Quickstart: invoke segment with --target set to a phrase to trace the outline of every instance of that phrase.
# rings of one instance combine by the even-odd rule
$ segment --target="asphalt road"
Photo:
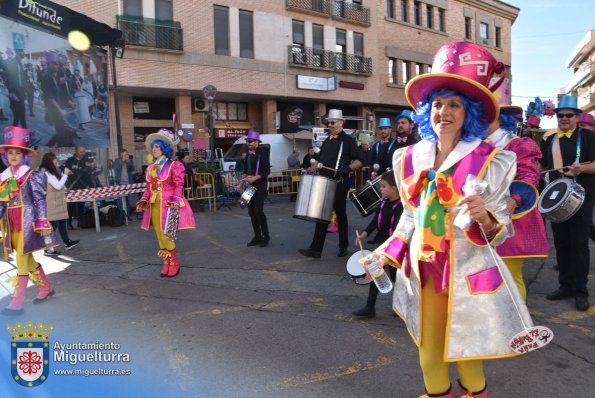
[[[160,265],[154,233],[141,231],[137,219],[126,227],[105,227],[100,234],[91,229],[70,231],[72,239],[81,239],[80,245],[58,258],[36,257],[50,273],[57,294],[42,305],[30,304],[37,288],[29,287],[25,315],[15,318],[0,318],[6,324],[30,321],[52,323],[50,376],[41,386],[27,389],[10,380],[9,333],[0,331],[0,388],[3,397],[129,397],[417,397],[424,392],[415,345],[400,320],[392,315],[390,294],[379,297],[376,319],[357,320],[349,313],[364,304],[368,290],[345,279],[345,258],[336,258],[338,236],[329,233],[322,260],[303,258],[296,249],[308,247],[315,224],[293,218],[293,203],[277,197],[265,206],[272,237],[269,248],[245,247],[252,236],[247,210],[238,207],[196,214],[198,229],[180,232],[178,248],[182,269],[176,278],[159,278]],[[556,334],[553,342],[544,348],[513,359],[485,361],[490,397],[531,397],[592,396],[595,386],[595,307],[581,313],[574,310],[573,300],[549,302],[543,296],[557,287],[557,272],[552,269],[554,259],[529,261],[524,270],[529,293],[527,302],[535,323],[549,327]],[[119,350],[110,351],[129,355],[129,362],[79,362],[73,365],[56,359],[56,344],[97,342],[119,344]],[[53,371],[98,368],[130,370],[131,375],[105,376],[57,375]],[[14,273],[13,261],[0,264],[0,306],[8,303],[6,278]],[[363,230],[370,220],[361,218],[349,205],[350,232],[354,238],[356,228]],[[69,354],[94,352],[71,348]],[[456,384],[456,373],[453,368],[451,380]]]

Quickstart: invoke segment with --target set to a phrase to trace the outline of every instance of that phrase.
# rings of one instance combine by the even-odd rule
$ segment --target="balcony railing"
[[[180,23],[176,21],[162,21],[145,18],[120,15],[117,18],[117,26],[123,33],[123,38],[127,45],[132,45],[183,51],[183,30]]]
[[[368,75],[372,74],[372,59],[367,57],[316,49],[293,45],[288,46],[288,65],[306,67],[316,69],[321,69],[342,71],[354,73],[359,73]]]
[[[590,61],[586,61],[581,64],[578,68],[576,72],[568,79],[566,87],[566,92],[571,92],[578,89],[582,85],[591,80],[595,74],[595,62]]]
[[[347,21],[367,26],[371,26],[370,19],[370,9],[362,6],[358,4],[350,3],[340,0],[286,0],[286,9],[290,10],[306,12],[319,15],[325,15],[331,18],[338,18]]]

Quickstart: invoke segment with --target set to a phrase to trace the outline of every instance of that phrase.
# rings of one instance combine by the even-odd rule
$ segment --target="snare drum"
[[[242,207],[246,207],[256,192],[257,189],[253,186],[252,185],[248,185],[248,187],[242,193],[240,197],[239,202]]]
[[[359,213],[363,217],[367,217],[373,213],[382,200],[381,186],[380,182],[383,176],[389,173],[393,173],[392,169],[388,169],[380,176],[372,180],[367,181],[365,186],[357,192],[350,192],[349,197]]]
[[[351,255],[347,262],[346,267],[347,272],[355,283],[359,285],[367,285],[373,282],[371,278],[366,274],[362,264],[360,260],[364,259],[368,254],[371,254],[371,251],[367,250],[360,250]]]
[[[317,222],[330,223],[337,186],[337,181],[331,179],[326,177],[314,175],[305,174],[300,177],[300,183],[296,200],[296,205],[294,213],[294,217],[300,219]]]
[[[564,222],[573,216],[579,209],[582,205],[585,199],[585,193],[584,188],[573,180],[568,178],[560,178],[548,184],[541,194],[538,204],[538,210],[543,216],[552,222],[557,223]]]

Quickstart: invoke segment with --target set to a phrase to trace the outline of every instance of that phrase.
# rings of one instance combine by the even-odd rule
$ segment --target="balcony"
[[[286,10],[305,12],[310,14],[326,16],[330,18],[338,19],[366,26],[371,26],[370,9],[356,4],[350,3],[340,0],[286,0]]]
[[[179,21],[163,21],[146,18],[121,15],[117,15],[117,28],[123,32],[123,38],[126,45],[131,45],[180,51],[183,51],[183,30]]]
[[[288,46],[288,63],[290,66],[303,67],[307,68],[334,71],[343,71],[348,73],[352,73],[368,75],[372,75],[372,59],[367,57],[316,49],[293,45]]]
[[[570,78],[567,82],[566,87],[566,93],[569,93],[578,89],[582,86],[589,82],[595,75],[595,62],[588,61],[582,63],[575,72]]]

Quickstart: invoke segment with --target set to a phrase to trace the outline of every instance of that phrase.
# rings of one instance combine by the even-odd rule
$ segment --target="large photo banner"
[[[110,137],[108,115],[108,71],[107,67],[108,55],[101,47],[91,46],[86,51],[79,51],[71,47],[67,39],[51,34],[34,26],[0,16],[0,128],[2,132],[6,126],[15,125],[32,130],[32,145],[47,147],[66,147],[83,146],[89,148],[110,148]],[[0,144],[4,136],[0,133]]]

